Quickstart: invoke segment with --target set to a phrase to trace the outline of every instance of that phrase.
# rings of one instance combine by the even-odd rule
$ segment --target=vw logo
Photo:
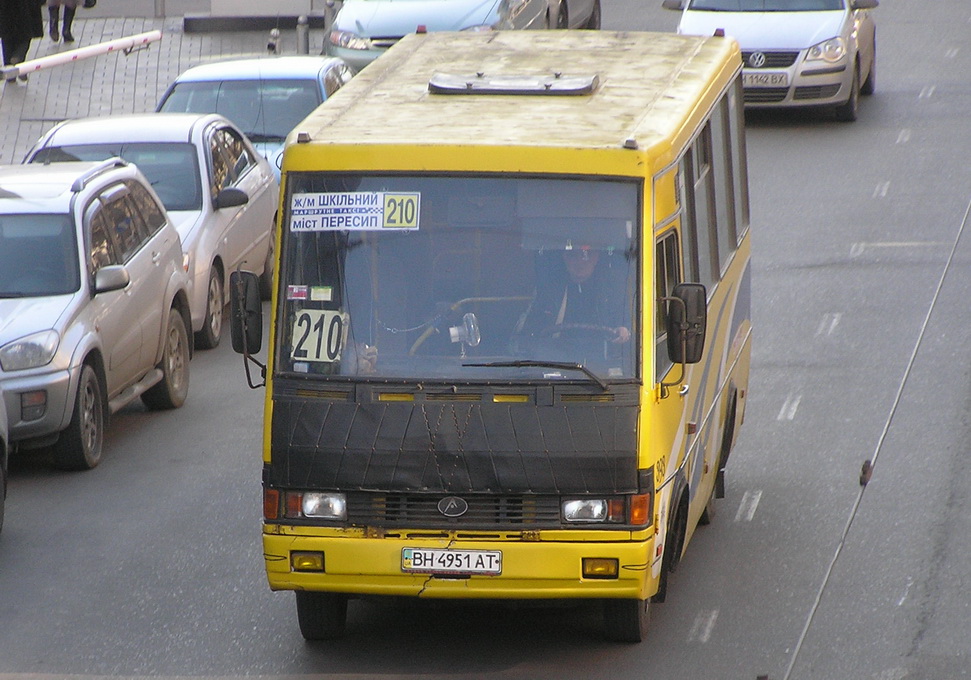
[[[464,499],[453,496],[442,498],[438,503],[438,509],[444,516],[452,518],[459,517],[466,513],[469,508],[468,504]]]
[[[748,61],[750,66],[754,68],[760,68],[764,66],[766,62],[766,55],[762,52],[753,52],[750,56]]]

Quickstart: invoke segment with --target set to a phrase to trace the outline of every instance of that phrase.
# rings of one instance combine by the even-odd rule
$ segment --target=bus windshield
[[[276,366],[277,372],[410,380],[630,380],[639,378],[637,308],[642,181],[629,179],[492,176],[383,176],[293,172],[289,176],[283,238]],[[579,371],[557,364],[580,365]]]

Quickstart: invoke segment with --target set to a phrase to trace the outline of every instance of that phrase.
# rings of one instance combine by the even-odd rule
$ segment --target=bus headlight
[[[639,494],[631,496],[600,498],[583,498],[563,499],[561,506],[562,519],[569,523],[586,523],[625,524],[637,526],[646,526],[650,524],[651,518],[651,494]]]
[[[285,497],[285,517],[298,519],[303,518],[309,518],[336,521],[347,520],[347,506],[345,494],[334,492],[286,492]]]

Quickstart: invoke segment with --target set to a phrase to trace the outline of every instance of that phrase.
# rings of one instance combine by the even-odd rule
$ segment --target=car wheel
[[[0,465],[0,533],[2,531],[4,516],[4,512],[6,493],[6,473],[1,463]]]
[[[593,9],[590,17],[584,26],[584,29],[591,30],[599,30],[601,27],[601,7],[600,0],[595,0]]]
[[[221,338],[225,306],[225,299],[223,287],[223,278],[218,268],[212,267],[209,276],[206,312],[203,327],[195,336],[196,346],[202,349],[211,349],[217,347]]]
[[[558,3],[557,14],[556,29],[569,29],[569,17],[566,2],[562,1]]]
[[[870,69],[866,79],[863,83],[860,89],[860,94],[868,96],[873,95],[875,91],[876,67],[876,49],[875,38],[872,48],[872,59]]]
[[[273,282],[273,278],[275,266],[275,246],[274,242],[273,231],[271,230],[270,238],[263,272],[260,277],[259,282],[261,299],[268,300],[272,297]]]
[[[330,640],[340,638],[344,633],[346,621],[347,596],[341,594],[306,591],[295,591],[299,627],[303,636],[307,640]]]
[[[857,63],[850,86],[850,91],[849,96],[846,102],[836,107],[835,111],[836,119],[843,122],[852,122],[857,120],[858,116],[859,97],[860,93],[859,70],[859,64]]]
[[[189,381],[189,368],[190,352],[188,335],[185,322],[179,311],[173,308],[169,310],[168,321],[163,339],[163,355],[160,367],[163,373],[163,379],[142,395],[142,400],[148,408],[155,410],[169,409],[181,407],[187,397]]]
[[[646,637],[649,624],[650,600],[618,599],[620,600],[604,600],[603,605],[604,631],[606,639],[616,642],[639,643]]]
[[[103,388],[96,372],[90,365],[85,364],[81,370],[71,421],[66,429],[62,431],[52,449],[53,463],[57,468],[65,470],[85,470],[95,468],[102,458],[104,429],[106,418],[106,407]]]

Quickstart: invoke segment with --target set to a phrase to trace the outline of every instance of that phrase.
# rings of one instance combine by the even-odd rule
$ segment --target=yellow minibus
[[[332,639],[344,633],[348,599],[373,597],[509,600],[595,600],[602,604],[606,638],[638,643],[646,633],[650,605],[664,600],[669,580],[697,526],[711,520],[714,499],[724,494],[724,470],[745,412],[751,346],[749,213],[739,48],[733,39],[604,30],[411,34],[365,69],[293,130],[285,148],[266,364],[253,356],[262,350],[263,325],[257,276],[236,271],[231,282],[233,346],[243,354],[250,386],[266,388],[263,445],[263,545],[270,588],[295,591],[299,628],[306,639]],[[260,366],[264,381],[253,380],[251,365]]]

